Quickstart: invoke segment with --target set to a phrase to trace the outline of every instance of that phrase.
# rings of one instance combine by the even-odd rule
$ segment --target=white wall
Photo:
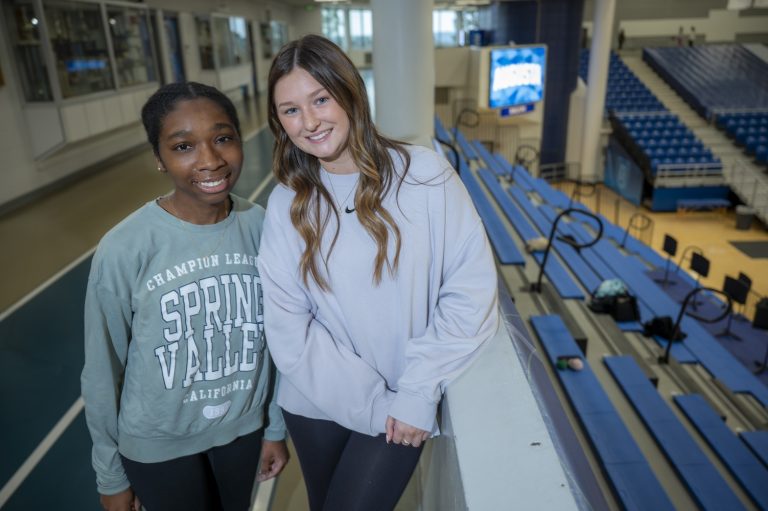
[[[685,35],[689,34],[690,27],[694,26],[698,37],[703,37],[706,42],[714,43],[719,42],[734,42],[738,34],[756,34],[768,32],[768,16],[756,16],[744,17],[740,16],[738,11],[720,10],[711,10],[706,18],[677,18],[661,20],[657,19],[633,20],[621,20],[618,25],[623,28],[628,39],[633,38],[675,36],[678,32],[680,26],[684,27]]]
[[[435,48],[435,87],[453,87],[462,88],[466,87],[467,83],[469,64],[469,54],[470,50],[467,46],[457,48]]]
[[[290,34],[292,40],[310,34],[322,34],[322,9],[318,6],[310,5],[311,10],[303,9],[296,9],[293,14],[292,23]]]
[[[690,35],[690,28],[694,26],[698,42],[736,42],[740,36],[750,36],[758,34],[768,34],[768,17],[765,9],[751,9],[743,11],[727,10],[728,0],[618,0],[616,5],[614,42],[616,46],[616,35],[620,28],[624,28],[627,39],[626,48],[640,47],[644,45],[674,44],[673,38],[678,34],[679,28],[683,26],[685,35]],[[583,25],[591,36],[594,13],[594,0],[585,0]]]

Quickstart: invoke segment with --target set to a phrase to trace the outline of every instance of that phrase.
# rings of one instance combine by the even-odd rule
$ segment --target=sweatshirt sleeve
[[[430,314],[430,320],[423,335],[409,339],[406,349],[406,366],[398,382],[398,390],[389,414],[398,420],[427,431],[435,431],[436,408],[447,385],[469,367],[484,342],[495,334],[499,325],[496,266],[484,228],[462,183],[455,174],[445,183],[445,194],[437,196],[446,203],[435,209],[442,218],[433,218],[431,223],[443,226],[433,231],[432,236],[444,236],[443,240],[436,240],[433,245],[443,248],[440,274],[433,277],[441,280],[435,309]]]
[[[266,215],[259,259],[259,269],[264,291],[265,327],[269,348],[275,363],[282,376],[295,387],[320,410],[339,424],[349,429],[374,436],[384,432],[388,410],[393,394],[387,387],[384,378],[350,349],[337,342],[323,325],[314,318],[312,306],[299,273],[295,247],[287,240],[287,233],[293,234],[295,230],[292,225],[281,225],[279,209],[269,205]]]
[[[127,489],[130,485],[123,469],[118,450],[118,416],[122,383],[127,357],[131,323],[131,309],[129,299],[122,299],[89,277],[85,303],[85,363],[81,378],[81,389],[85,404],[86,421],[93,441],[92,462],[97,478],[97,486],[99,493],[107,495],[115,494]]]
[[[286,433],[286,428],[281,410],[277,403],[277,394],[281,377],[279,372],[275,371],[275,382],[272,391],[271,399],[268,405],[268,423],[265,429],[264,435],[264,439],[270,441],[279,441],[285,439]],[[269,366],[273,366],[272,361]]]

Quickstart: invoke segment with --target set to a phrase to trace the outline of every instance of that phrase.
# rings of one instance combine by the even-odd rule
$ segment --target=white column
[[[601,134],[608,76],[608,71],[616,0],[595,0],[593,28],[587,83],[587,91],[583,130],[583,136],[581,166],[581,177],[584,181],[593,182],[602,175],[602,169],[596,167],[601,163],[600,152]]]
[[[373,44],[373,66],[376,124],[380,131],[387,136],[416,144],[429,146],[433,131],[435,70],[434,65],[434,47],[432,31],[432,0],[372,0]]]

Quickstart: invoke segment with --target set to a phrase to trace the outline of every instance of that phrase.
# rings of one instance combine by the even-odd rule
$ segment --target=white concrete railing
[[[472,368],[453,383],[447,390],[442,409],[442,435],[429,442],[420,462],[421,494],[420,511],[528,509],[556,509],[560,511],[576,510],[580,508],[579,488],[573,488],[556,441],[551,436],[507,327],[502,329],[485,348]]]

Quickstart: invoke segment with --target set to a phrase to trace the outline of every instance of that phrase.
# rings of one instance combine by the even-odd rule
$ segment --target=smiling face
[[[210,99],[198,98],[179,101],[163,120],[159,135],[157,160],[159,167],[168,172],[175,186],[173,197],[173,208],[181,218],[198,224],[212,214],[226,212],[228,197],[240,174],[243,161],[242,143],[233,122],[222,107]]]
[[[351,173],[357,170],[347,148],[350,126],[348,115],[340,105],[322,85],[304,69],[297,67],[277,81],[274,90],[274,102],[280,124],[288,137],[299,149],[318,158],[327,171],[338,173]]]

